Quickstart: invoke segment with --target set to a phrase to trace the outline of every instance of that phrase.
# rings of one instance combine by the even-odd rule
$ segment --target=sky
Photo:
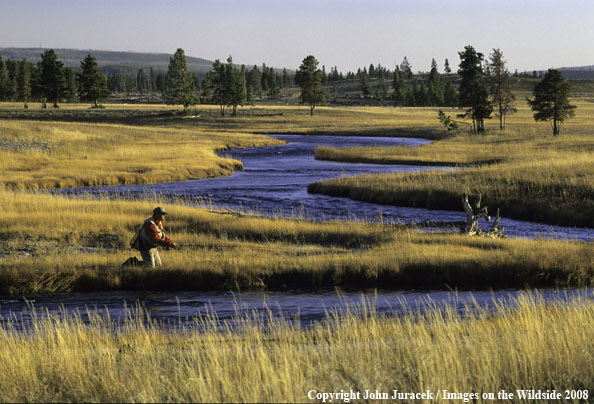
[[[145,52],[173,54],[178,47],[184,49],[186,55],[212,60],[225,60],[232,54],[234,63],[250,65],[266,63],[270,67],[297,69],[305,56],[312,55],[329,71],[334,65],[343,73],[374,63],[392,69],[406,56],[415,71],[428,71],[434,57],[441,72],[446,57],[454,71],[459,62],[458,53],[468,44],[487,56],[495,48],[501,49],[511,71],[541,70],[553,67],[594,65],[594,0],[253,0],[0,0],[0,47],[23,47],[64,48]]]

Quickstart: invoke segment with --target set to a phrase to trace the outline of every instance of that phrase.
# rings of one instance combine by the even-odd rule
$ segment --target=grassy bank
[[[383,224],[343,222],[314,223],[307,221],[234,215],[181,205],[165,205],[171,213],[166,224],[173,238],[182,248],[161,253],[165,266],[156,269],[123,268],[119,265],[135,252],[126,246],[135,229],[160,201],[77,200],[23,192],[1,191],[0,204],[3,208],[3,227],[0,233],[0,294],[18,294],[131,289],[154,290],[241,290],[248,288],[286,289],[298,287],[315,288],[336,286],[437,289],[442,288],[480,289],[536,286],[588,286],[594,281],[594,250],[591,243],[544,240],[495,240],[466,237],[454,234],[432,234]]]
[[[482,192],[483,204],[494,208],[499,207],[505,217],[537,221],[552,224],[594,227],[594,144],[591,139],[594,128],[594,105],[590,102],[579,101],[575,121],[568,124],[561,136],[554,138],[545,125],[537,126],[530,120],[531,116],[526,107],[510,119],[505,133],[494,130],[485,135],[475,136],[463,134],[418,147],[356,148],[345,149],[324,147],[316,149],[316,158],[337,161],[456,166],[471,166],[467,169],[444,172],[435,171],[410,174],[393,174],[343,178],[310,185],[309,192],[349,197],[354,199],[380,203],[424,207],[438,209],[462,210],[460,199],[462,193],[475,194]]]
[[[240,334],[216,330],[214,320],[206,318],[199,321],[207,330],[203,333],[170,333],[142,324],[142,316],[130,318],[126,328],[116,333],[108,320],[96,318],[87,326],[79,320],[37,319],[26,335],[7,327],[0,328],[0,359],[3,371],[0,375],[0,391],[4,402],[310,402],[308,394],[348,391],[370,392],[419,392],[445,390],[451,393],[466,393],[468,402],[494,402],[480,397],[484,393],[516,393],[516,389],[555,390],[565,396],[565,390],[588,390],[589,397],[594,389],[594,380],[591,370],[594,365],[594,304],[590,301],[575,301],[569,304],[549,305],[534,299],[522,298],[517,309],[499,308],[495,314],[480,312],[476,317],[462,318],[453,306],[447,310],[432,310],[419,319],[414,311],[401,318],[387,318],[376,315],[368,307],[366,316],[356,312],[340,317],[329,317],[326,322],[306,331],[277,319],[268,330],[246,319]],[[405,399],[376,401],[379,402],[412,402]],[[515,396],[510,402],[527,402]],[[478,393],[478,400],[467,397],[472,393]],[[467,402],[462,397],[454,402]]]
[[[61,104],[60,109],[40,109],[36,104],[24,111],[21,103],[0,103],[0,119],[14,120],[76,122],[83,123],[107,123],[149,127],[161,127],[196,130],[205,132],[254,133],[314,134],[376,136],[413,136],[431,139],[443,138],[444,134],[434,116],[438,112],[431,108],[354,107],[318,107],[314,116],[310,116],[308,106],[282,105],[266,105],[238,107],[238,116],[233,116],[228,113],[221,117],[218,105],[198,105],[190,109],[187,115],[182,114],[181,107],[167,105],[117,104],[107,104],[104,109],[90,109],[86,104]]]
[[[292,106],[245,107],[239,109],[238,116],[220,117],[218,106],[202,105],[190,111],[190,116],[182,115],[180,108],[164,105],[108,105],[103,109],[90,109],[84,104],[63,104],[60,109],[41,109],[36,103],[24,111],[21,103],[0,103],[0,169],[3,174],[0,183],[14,189],[39,189],[122,184],[142,184],[229,175],[233,170],[241,168],[241,162],[217,156],[214,152],[231,148],[280,144],[282,141],[259,135],[269,133],[286,133],[385,136],[417,136],[433,139],[445,136],[435,123],[423,118],[430,115],[429,109],[364,108],[321,108],[315,116],[309,116],[307,108]]]
[[[0,183],[10,188],[26,189],[61,188],[66,187],[150,183],[229,175],[233,170],[242,168],[241,162],[216,156],[215,151],[237,147],[249,147],[282,143],[278,140],[262,136],[233,133],[220,134],[191,129],[151,128],[125,125],[19,121],[0,121],[0,169],[2,176]]]

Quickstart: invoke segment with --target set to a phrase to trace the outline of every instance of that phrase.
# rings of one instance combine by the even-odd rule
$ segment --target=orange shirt
[[[144,222],[143,226],[143,230],[147,240],[153,245],[150,248],[158,246],[169,247],[173,247],[174,243],[168,236],[165,232],[163,228],[162,223],[156,223],[153,218],[149,218]]]

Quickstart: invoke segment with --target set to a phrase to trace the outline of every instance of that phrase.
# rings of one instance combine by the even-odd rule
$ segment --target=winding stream
[[[183,197],[191,202],[208,205],[214,208],[250,211],[266,215],[280,215],[312,218],[317,220],[338,218],[342,219],[377,220],[380,213],[384,221],[402,222],[447,221],[464,221],[464,212],[443,211],[379,205],[307,193],[307,186],[310,182],[346,175],[427,170],[436,168],[363,164],[346,164],[314,160],[314,149],[319,145],[340,146],[401,145],[418,146],[428,141],[420,139],[279,135],[274,137],[287,140],[287,145],[233,150],[227,154],[244,162],[244,169],[228,177],[151,185],[72,189],[64,192],[82,197],[86,194],[107,193],[116,196],[137,196],[158,194],[165,198]],[[175,329],[201,328],[197,320],[214,311],[220,321],[234,327],[238,316],[250,316],[266,324],[270,315],[296,321],[306,327],[324,318],[327,312],[361,305],[363,298],[381,314],[400,315],[410,308],[421,310],[434,306],[450,305],[461,313],[474,312],[477,306],[492,310],[498,304],[513,305],[516,298],[533,292],[516,291],[470,292],[434,291],[430,292],[398,291],[337,292],[330,290],[314,293],[310,291],[225,293],[211,292],[106,292],[50,296],[0,297],[0,323],[11,323],[18,328],[25,326],[37,315],[48,313],[53,316],[72,315],[77,312],[83,320],[88,321],[88,312],[104,315],[108,312],[113,322],[122,323],[132,309],[139,309],[164,326]],[[553,226],[502,218],[501,222],[507,235],[514,237],[540,237],[581,240],[594,240],[594,230]],[[592,298],[590,290],[544,290],[540,294],[545,301],[566,301],[576,296]],[[169,209],[174,214],[175,208]]]
[[[126,196],[159,194],[162,198],[181,196],[198,204],[205,204],[213,208],[249,211],[265,215],[276,215],[312,218],[317,220],[334,219],[377,220],[381,216],[385,222],[422,223],[429,221],[444,222],[466,221],[462,206],[459,211],[433,210],[366,203],[343,198],[307,193],[307,185],[312,182],[344,176],[351,176],[373,173],[410,172],[435,169],[451,169],[436,167],[396,165],[356,164],[319,161],[314,159],[314,151],[317,146],[337,146],[342,147],[365,146],[387,146],[406,145],[414,147],[431,142],[423,139],[405,138],[350,137],[293,135],[277,135],[273,137],[287,141],[286,145],[231,150],[227,154],[243,162],[245,168],[228,177],[146,185],[72,189],[65,192],[77,194],[86,193],[103,193]],[[500,222],[508,236],[532,238],[537,237],[588,241],[594,239],[594,229],[554,226],[504,218]],[[489,224],[480,222],[486,228]]]

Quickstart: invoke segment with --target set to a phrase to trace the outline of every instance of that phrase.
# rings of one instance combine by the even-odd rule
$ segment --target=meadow
[[[265,328],[256,320],[244,319],[235,331],[220,327],[213,313],[195,319],[202,332],[167,332],[149,320],[141,310],[133,311],[123,328],[104,317],[94,317],[88,325],[78,317],[45,316],[39,313],[25,332],[18,331],[9,323],[0,329],[0,381],[1,401],[18,402],[322,402],[322,393],[359,392],[363,398],[366,390],[385,392],[391,396],[394,388],[403,393],[433,393],[433,400],[388,399],[375,401],[359,399],[352,402],[436,402],[436,392],[443,397],[443,389],[455,396],[447,402],[530,402],[518,396],[517,389],[559,392],[564,400],[546,400],[542,402],[589,402],[594,386],[594,302],[580,297],[566,304],[546,304],[537,297],[522,297],[511,307],[500,306],[492,313],[478,307],[472,316],[459,315],[454,307],[436,307],[421,315],[413,311],[400,317],[387,317],[376,314],[371,304],[363,302],[358,309],[330,313],[326,319],[310,328],[301,328],[284,319],[275,319]],[[502,390],[515,395],[512,399],[498,401],[497,394]]]
[[[155,196],[146,199],[72,198],[51,195],[43,190],[70,186],[154,182],[227,175],[242,164],[214,153],[219,150],[278,142],[260,134],[285,133],[424,137],[441,141],[412,150],[414,161],[442,151],[441,145],[452,144],[449,156],[442,155],[434,162],[477,166],[463,171],[500,167],[516,147],[507,144],[510,137],[537,150],[559,148],[558,167],[565,167],[564,157],[585,156],[581,164],[587,164],[587,133],[569,135],[551,140],[546,127],[525,121],[514,134],[511,119],[508,134],[490,133],[483,137],[452,136],[439,127],[434,108],[319,108],[312,118],[305,107],[282,106],[242,108],[238,117],[219,117],[216,107],[199,106],[186,117],[169,106],[108,106],[96,112],[77,105],[65,105],[57,111],[21,110],[14,104],[0,105],[0,149],[2,225],[0,232],[0,295],[17,295],[114,290],[221,290],[321,288],[333,287],[415,289],[478,289],[591,286],[594,279],[594,250],[591,243],[550,240],[472,238],[449,232],[425,232],[412,226],[342,221],[314,222],[303,217],[261,217],[245,212],[214,211],[190,199],[162,200]],[[422,315],[412,310],[402,317],[382,317],[364,302],[360,311],[333,314],[312,328],[304,329],[280,318],[272,320],[267,328],[257,321],[244,319],[240,330],[221,329],[214,313],[195,320],[202,332],[171,332],[147,320],[146,313],[136,310],[121,328],[106,317],[95,317],[86,324],[79,316],[36,317],[24,332],[5,319],[0,330],[0,401],[13,402],[310,402],[308,394],[354,390],[417,392],[443,390],[463,394],[531,389],[593,391],[594,304],[587,300],[552,305],[526,297],[515,307],[500,306],[494,314],[477,308],[477,316],[460,316],[454,308],[434,309]],[[136,252],[127,247],[129,238],[157,204],[170,211],[165,226],[180,248],[160,252],[164,265],[158,268],[122,267],[121,263]],[[460,154],[463,141],[472,144]],[[541,159],[549,164],[553,151]],[[510,170],[507,175],[515,179],[518,173]],[[586,186],[591,177],[584,171]]]
[[[192,206],[197,201],[179,200],[176,204],[158,199],[148,200],[75,199],[24,191],[0,190],[0,204],[3,208],[3,227],[0,231],[0,294],[60,293],[105,290],[222,290],[320,288],[335,286],[433,289],[453,288],[472,289],[572,286],[591,286],[594,279],[594,250],[591,243],[549,240],[501,239],[474,238],[448,232],[421,232],[403,225],[339,221],[315,222],[301,218],[266,218],[238,212],[218,211]],[[159,268],[121,267],[121,263],[136,252],[128,247],[128,242],[135,230],[157,205],[165,206],[169,213],[166,228],[180,248],[160,253],[165,264]]]
[[[410,164],[460,167],[453,171],[428,171],[411,174],[385,174],[336,179],[310,185],[308,191],[379,203],[453,210],[460,209],[460,195],[464,193],[471,195],[482,194],[483,205],[488,205],[495,215],[495,208],[500,208],[503,216],[552,224],[589,227],[594,227],[594,105],[588,97],[573,100],[577,106],[576,117],[566,123],[560,136],[554,138],[547,123],[535,123],[527,106],[519,106],[518,113],[508,118],[507,129],[503,131],[498,130],[494,121],[486,134],[474,135],[464,132],[416,148],[402,147],[339,148],[321,147],[316,150],[316,158],[326,160],[388,164]],[[431,116],[427,110],[427,121]]]
[[[11,189],[42,189],[123,184],[138,184],[185,180],[230,175],[234,170],[243,168],[241,162],[217,156],[216,152],[236,147],[249,147],[282,143],[269,137],[231,133],[224,134],[185,129],[151,128],[125,125],[69,122],[43,122],[12,120],[0,120],[0,169],[3,173],[0,183]]]
[[[515,133],[453,137],[440,127],[433,108],[324,107],[311,117],[303,106],[242,107],[236,117],[219,117],[217,106],[198,106],[186,116],[168,106],[142,106],[108,105],[98,112],[79,105],[66,105],[58,110],[42,110],[34,106],[23,112],[17,104],[3,104],[0,109],[2,136],[0,140],[0,166],[3,172],[0,204],[4,207],[0,257],[0,294],[50,293],[97,290],[142,289],[241,290],[249,288],[289,289],[295,287],[313,288],[339,286],[405,288],[490,288],[592,285],[594,265],[591,243],[548,240],[491,240],[467,238],[449,232],[437,233],[419,232],[408,227],[374,223],[334,222],[318,223],[299,218],[265,218],[234,212],[211,212],[206,208],[196,208],[197,200],[162,201],[156,200],[70,199],[37,192],[44,189],[81,185],[147,183],[226,175],[241,167],[241,163],[215,154],[216,150],[279,143],[260,133],[294,133],[393,136],[408,134],[443,140],[422,147],[402,149],[421,158],[440,153],[444,145],[450,145],[448,161],[468,163],[470,154],[477,162],[508,159],[519,144],[549,150],[541,165],[542,177],[551,182],[557,166],[572,165],[580,175],[572,176],[569,191],[586,195],[592,185],[587,134],[573,134],[568,123],[566,134],[554,140],[543,125],[530,124],[525,110],[513,118],[522,118]],[[134,252],[126,243],[156,204],[166,204],[172,213],[167,227],[182,248],[164,253],[165,266],[155,269],[123,268],[119,265]],[[432,190],[429,199],[414,189],[404,194],[422,204],[444,208],[434,200],[439,191]],[[411,184],[443,176],[451,173],[409,174]],[[92,122],[97,114],[109,120],[133,116],[129,123]],[[502,171],[509,181],[521,182],[523,170]],[[452,188],[451,209],[460,209],[458,192],[467,188]],[[574,123],[587,132],[590,118],[578,114]],[[504,164],[490,164],[475,169],[499,171]],[[558,155],[556,165],[550,164],[554,149]],[[588,199],[583,199],[582,210],[588,212]],[[484,196],[489,199],[489,189],[480,189]],[[473,169],[459,170],[464,176]]]

